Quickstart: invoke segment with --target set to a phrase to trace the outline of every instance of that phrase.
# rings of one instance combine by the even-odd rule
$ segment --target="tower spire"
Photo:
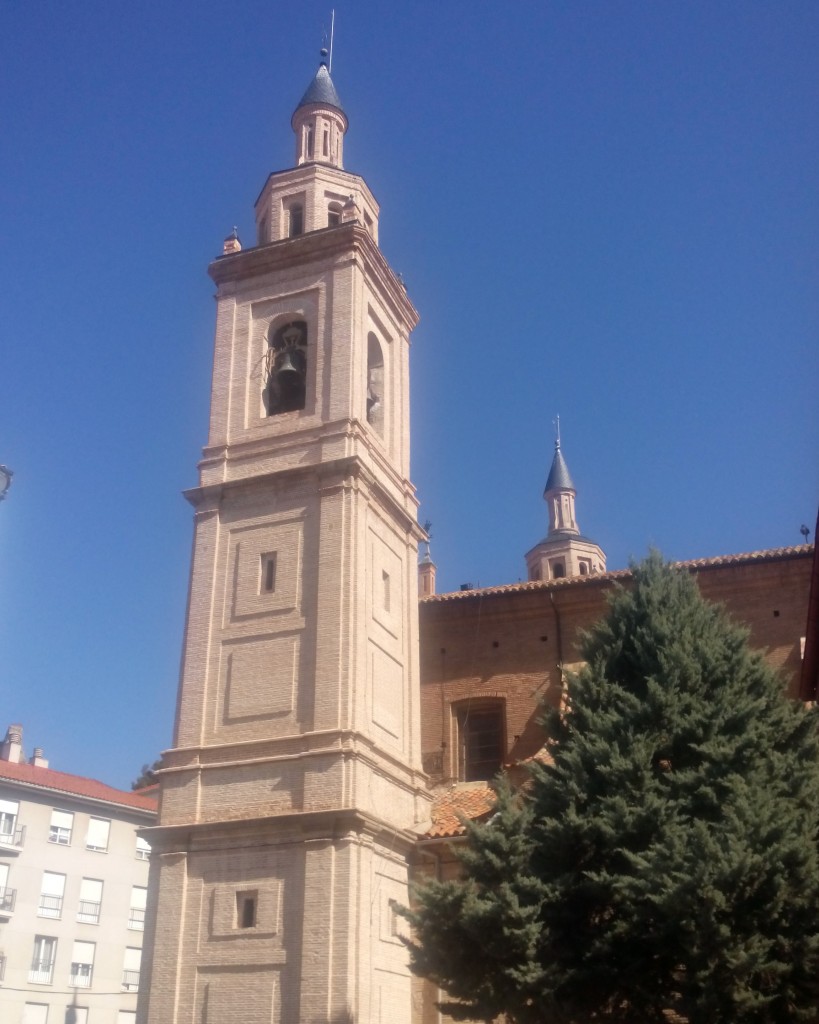
[[[575,510],[576,489],[561,449],[560,419],[557,415],[554,421],[555,431],[554,455],[544,489],[543,495],[548,511],[548,536],[525,555],[530,580],[548,580],[565,576],[588,575],[605,570],[605,554],[594,541],[581,535],[577,522]]]

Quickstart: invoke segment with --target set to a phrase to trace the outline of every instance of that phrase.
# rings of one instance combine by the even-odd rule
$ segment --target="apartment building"
[[[138,833],[141,827],[154,824],[157,802],[154,796],[118,790],[95,780],[52,770],[38,748],[28,760],[23,753],[21,725],[10,725],[0,751],[0,1020],[5,1024],[134,1024],[141,962],[150,848]]]

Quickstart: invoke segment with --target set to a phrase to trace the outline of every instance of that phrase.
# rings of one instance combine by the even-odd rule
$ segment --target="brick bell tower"
[[[257,245],[243,250],[235,234],[209,269],[218,292],[209,439],[199,468],[200,485],[186,494],[196,511],[188,613],[173,745],[162,757],[160,824],[147,835],[153,849],[147,944],[154,951],[144,970],[137,1021],[147,1024],[410,1024],[410,978],[394,907],[407,901],[407,853],[430,808],[420,757],[418,657],[416,498],[409,477],[408,337],[418,318],[402,284],[378,249],[378,204],[363,179],[342,169],[343,142],[348,123],[322,54],[322,63],[292,117],[297,166],[270,175],[256,204]]]

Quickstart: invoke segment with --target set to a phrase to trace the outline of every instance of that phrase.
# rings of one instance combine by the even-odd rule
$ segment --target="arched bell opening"
[[[384,361],[381,346],[375,334],[370,332],[368,336],[367,367],[366,420],[382,437],[384,432]]]
[[[268,416],[304,409],[306,400],[307,352],[307,323],[300,320],[286,323],[274,330],[269,337],[269,345],[266,357],[266,371],[264,397],[265,410]]]

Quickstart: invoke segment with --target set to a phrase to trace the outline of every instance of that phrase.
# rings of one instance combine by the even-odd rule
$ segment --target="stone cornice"
[[[315,262],[330,265],[334,259],[350,257],[359,262],[398,321],[406,325],[408,332],[417,325],[419,317],[404,288],[366,229],[354,222],[327,228],[218,257],[209,265],[208,272],[218,287],[250,280],[265,274],[279,272],[301,265]]]

